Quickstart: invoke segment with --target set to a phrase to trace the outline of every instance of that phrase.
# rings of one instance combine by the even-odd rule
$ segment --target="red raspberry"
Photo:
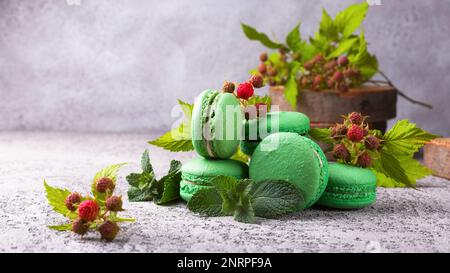
[[[261,88],[263,85],[263,78],[261,76],[257,75],[253,75],[250,79],[249,81],[253,86],[255,88]]]
[[[89,228],[89,224],[85,221],[81,219],[77,219],[73,221],[72,226],[72,231],[77,234],[82,235],[86,234]]]
[[[323,77],[321,75],[317,75],[314,77],[313,84],[315,86],[319,86],[323,81]]]
[[[350,161],[350,154],[348,150],[344,144],[336,144],[333,148],[333,156],[337,159],[341,159],[345,161],[346,162]]]
[[[267,70],[267,68],[265,64],[264,63],[260,63],[258,69],[258,70],[262,75],[266,74]]]
[[[107,177],[103,177],[103,178],[98,179],[96,185],[96,190],[101,193],[103,193],[107,191],[108,189],[110,192],[114,191],[115,187],[115,185],[112,179]]]
[[[372,163],[372,159],[370,155],[366,152],[364,152],[358,157],[357,162],[357,164],[360,166],[364,168],[370,167]]]
[[[252,97],[254,93],[254,89],[252,85],[248,82],[243,82],[238,85],[236,93],[237,93],[237,97],[242,99],[247,100],[251,97]]]
[[[71,211],[75,211],[76,209],[77,208],[72,205],[77,204],[81,202],[82,197],[79,193],[75,192],[70,194],[66,197],[64,204],[65,202],[65,206]]]
[[[320,54],[316,54],[318,55],[314,56],[313,61],[315,63],[319,63],[325,61],[325,58]]]
[[[118,225],[114,222],[110,221],[106,221],[98,228],[98,232],[99,231],[101,235],[101,239],[103,239],[107,241],[113,241],[120,229]]]
[[[364,135],[364,129],[359,126],[354,124],[348,129],[347,134],[348,139],[352,141],[353,142],[359,142],[363,139]]]
[[[364,120],[363,115],[362,117],[361,113],[355,112],[353,112],[348,115],[348,118],[352,124],[361,125]]]
[[[83,220],[88,222],[93,221],[96,219],[99,213],[99,207],[97,203],[95,201],[91,200],[85,200],[80,204],[78,208],[78,212],[79,218]]]
[[[337,62],[339,66],[346,66],[349,62],[347,56],[343,55],[339,57]]]
[[[260,54],[259,58],[261,62],[264,62],[268,60],[268,56],[267,52],[264,52]]]
[[[110,211],[114,211],[115,212],[124,210],[122,208],[122,200],[120,196],[112,196],[108,198],[105,203],[106,208]]]
[[[367,136],[365,140],[365,147],[370,150],[374,150],[378,149],[380,145],[380,141],[377,137],[373,136]]]
[[[226,93],[233,93],[235,89],[235,87],[234,83],[226,81],[225,81],[222,88],[222,91]]]
[[[305,62],[304,65],[303,65],[306,70],[312,70],[314,66],[314,62],[312,61],[307,61],[309,62]]]

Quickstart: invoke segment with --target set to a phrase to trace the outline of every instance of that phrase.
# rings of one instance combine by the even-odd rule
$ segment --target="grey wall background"
[[[323,6],[333,14],[355,1],[301,1],[289,0],[279,1],[237,0],[217,1],[197,0],[193,1],[83,0],[56,0],[50,1],[0,0],[0,130],[130,131],[145,132],[168,129],[177,118],[169,116],[178,98],[191,102],[202,89],[213,87],[219,88],[224,80],[240,81],[247,79],[247,71],[257,63],[257,56],[264,48],[257,43],[248,41],[241,32],[239,22],[245,22],[269,33],[276,33],[279,40],[301,19],[303,35],[310,34],[317,28]],[[429,131],[450,135],[450,15],[450,1],[381,0],[381,6],[371,6],[364,26],[371,50],[377,55],[382,68],[403,91],[416,98],[434,104],[432,111],[398,99],[398,118],[409,118]],[[81,5],[67,5],[78,1]]]

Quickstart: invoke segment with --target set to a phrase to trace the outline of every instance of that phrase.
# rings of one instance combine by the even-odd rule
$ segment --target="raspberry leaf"
[[[91,190],[98,204],[103,208],[104,208],[105,203],[106,195],[105,193],[101,193],[96,190],[96,183],[98,179],[105,177],[112,179],[112,180],[115,184],[117,179],[117,174],[120,168],[126,164],[128,163],[119,163],[121,164],[117,164],[111,165],[99,171],[94,177],[93,181],[91,185]]]
[[[267,218],[274,218],[281,215],[294,212],[298,204],[304,201],[303,197],[294,185],[286,181],[280,180],[268,180],[255,183],[253,183],[250,192],[252,198],[252,205],[256,216]]]
[[[297,105],[297,100],[298,90],[296,77],[298,72],[300,68],[300,63],[293,61],[290,65],[290,74],[285,86],[285,97],[287,101],[288,101],[292,108],[292,109],[296,109]]]
[[[331,129],[329,128],[314,128],[310,130],[309,134],[314,140],[322,142],[329,144],[332,144],[333,142],[331,136],[330,138],[331,133]]]
[[[357,41],[358,43],[358,38],[356,37],[351,37],[353,38],[346,39],[341,41],[336,49],[335,49],[326,57],[330,58],[334,58],[338,57],[343,54],[348,53],[353,46],[354,46]]]
[[[70,218],[68,219],[73,219],[77,217],[76,213],[70,211],[65,205],[65,200],[70,193],[71,193],[69,190],[65,189],[61,189],[48,185],[46,181],[44,179],[44,185],[46,193],[46,196],[50,205],[53,209],[54,211],[63,215],[64,216]]]
[[[247,163],[249,161],[249,157],[241,151],[240,147],[239,146],[236,152],[231,158],[232,159],[244,162],[245,163]]]
[[[221,197],[215,188],[205,188],[196,192],[191,198],[188,202],[187,206],[189,210],[195,213],[206,216],[223,216],[222,209],[222,199]]]
[[[299,28],[300,28],[300,23],[298,23],[289,33],[286,38],[286,43],[291,50],[295,52],[299,52],[301,48],[301,42],[302,44],[301,36]]]
[[[369,6],[367,2],[362,2],[362,3],[351,5],[342,11],[337,14],[334,22],[339,32],[345,37],[347,37],[351,35],[358,29],[365,18],[368,10]]]
[[[245,35],[248,39],[258,41],[265,46],[272,49],[277,49],[282,47],[283,45],[279,43],[272,41],[266,34],[259,32],[254,28],[248,25],[241,23],[241,26],[243,31]]]
[[[331,41],[336,40],[338,37],[338,33],[337,28],[334,23],[332,18],[330,16],[325,9],[322,9],[322,18],[320,23],[318,35],[317,37],[321,37],[326,38],[323,40]],[[329,44],[328,42],[327,45]]]

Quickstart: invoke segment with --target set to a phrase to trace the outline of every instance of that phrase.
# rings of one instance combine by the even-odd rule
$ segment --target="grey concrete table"
[[[124,178],[129,172],[138,170],[139,156],[145,148],[149,149],[153,165],[158,175],[163,175],[167,170],[171,159],[175,158],[185,162],[195,155],[191,153],[170,153],[145,144],[152,137],[147,135],[109,134],[25,133],[8,133],[2,132],[0,138],[0,252],[209,252],[213,251],[236,252],[364,252],[368,251],[397,252],[424,252],[450,251],[450,181],[431,176],[419,182],[420,190],[402,189],[378,189],[378,200],[374,206],[357,211],[334,211],[314,208],[275,220],[260,219],[257,224],[251,225],[238,223],[231,218],[204,218],[192,214],[181,204],[165,207],[148,203],[130,203],[124,198],[125,215],[135,217],[138,222],[122,225],[122,231],[113,243],[100,242],[96,234],[82,239],[74,234],[49,230],[45,225],[62,223],[64,219],[52,211],[45,198],[43,184],[44,178],[52,185],[87,193],[92,178],[96,171],[110,164],[122,162],[131,162],[119,172],[118,191],[126,196],[127,184]]]

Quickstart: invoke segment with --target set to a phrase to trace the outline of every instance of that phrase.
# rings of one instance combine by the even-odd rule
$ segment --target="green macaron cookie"
[[[244,122],[244,129],[245,139],[241,141],[241,150],[247,155],[251,156],[258,143],[265,137],[273,133],[282,132],[291,132],[306,136],[310,129],[310,121],[308,117],[302,113],[298,112],[290,112],[278,111],[276,112],[270,112],[264,117],[247,121]]]
[[[328,164],[325,156],[319,146],[314,142],[308,138],[300,135],[297,133],[281,132],[272,134],[262,140],[256,148],[249,163],[249,174],[250,178],[256,181],[261,181],[270,179],[277,180],[285,180],[296,186],[299,191],[303,196],[304,202],[298,204],[296,209],[301,210],[310,207],[318,200],[327,186],[328,178]]]
[[[346,209],[354,209],[361,208],[372,205],[376,199],[376,177],[371,170],[338,163],[329,163],[329,172],[330,172],[328,185],[317,204],[331,208]]]
[[[201,158],[196,158],[184,164],[181,169],[182,176],[182,180],[180,183],[180,195],[183,200],[189,201],[193,194],[200,189],[210,187],[210,180],[219,175],[231,176],[239,179],[248,178],[248,166],[244,163],[240,161],[230,159],[224,160]]]
[[[192,123],[191,127],[192,141],[194,148],[199,155],[208,158],[226,159],[232,156],[236,151],[238,147],[241,134],[242,114],[239,102],[233,94],[220,92],[215,90],[205,90],[199,96],[195,103],[192,114]]]

